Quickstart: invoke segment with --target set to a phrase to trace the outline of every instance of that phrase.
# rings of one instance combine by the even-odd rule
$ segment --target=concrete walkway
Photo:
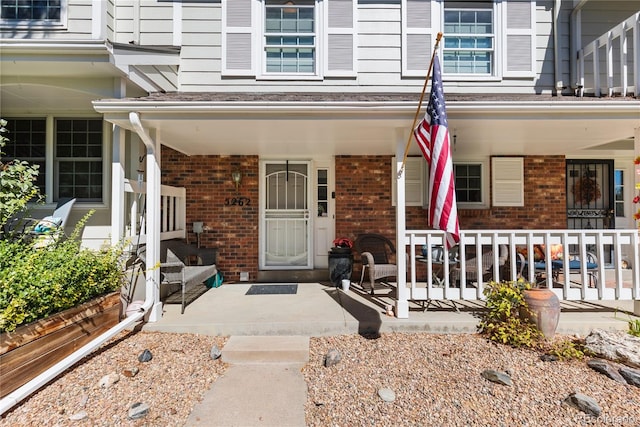
[[[222,360],[231,364],[225,375],[217,380],[201,402],[193,410],[187,422],[187,426],[305,426],[304,418],[307,389],[300,369],[309,361],[309,337],[358,333],[363,334],[394,332],[475,333],[484,305],[483,301],[437,301],[429,305],[426,311],[418,303],[412,303],[409,319],[399,319],[385,314],[386,306],[394,303],[391,288],[380,285],[373,297],[356,287],[346,292],[318,283],[298,284],[296,293],[288,295],[246,295],[251,285],[244,284],[225,284],[221,287],[208,290],[188,305],[184,314],[180,314],[180,304],[165,304],[163,317],[159,322],[146,324],[143,329],[151,331],[183,332],[231,336],[222,351]],[[587,335],[594,328],[609,330],[626,330],[633,307],[632,301],[610,301],[606,302],[563,302],[558,333]]]

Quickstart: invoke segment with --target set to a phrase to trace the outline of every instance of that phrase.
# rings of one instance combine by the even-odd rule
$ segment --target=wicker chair
[[[365,272],[368,272],[368,283],[371,295],[374,295],[374,285],[376,280],[391,277],[397,277],[397,265],[392,262],[392,258],[395,254],[396,250],[392,242],[384,236],[377,234],[369,233],[359,235],[354,242],[355,250],[360,254],[362,263],[362,270],[359,285],[364,288],[363,284],[365,276]]]

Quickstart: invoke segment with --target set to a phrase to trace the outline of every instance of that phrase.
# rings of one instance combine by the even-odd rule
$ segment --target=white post
[[[116,245],[124,236],[125,231],[124,216],[124,200],[125,196],[124,189],[125,173],[124,169],[125,157],[125,130],[118,126],[113,125],[113,132],[112,162],[111,215],[111,241],[112,245]]]
[[[640,126],[634,129],[634,158],[640,158]],[[634,165],[634,195],[640,194],[640,165]],[[639,279],[640,263],[640,259],[634,260],[633,270],[635,273],[634,287],[638,283]],[[636,316],[640,316],[640,295],[635,294],[634,297],[634,304],[633,311]],[[640,234],[640,220],[634,222],[634,224]],[[639,211],[638,205],[633,204],[633,214]],[[638,85],[634,90],[638,91]]]
[[[406,278],[406,247],[405,243],[406,227],[405,188],[405,172],[401,176],[397,177],[396,190],[396,253],[397,275],[397,283],[396,318],[409,318],[408,293]],[[404,156],[405,142],[402,133],[399,129],[398,132],[396,154],[396,170],[399,171],[402,166]]]

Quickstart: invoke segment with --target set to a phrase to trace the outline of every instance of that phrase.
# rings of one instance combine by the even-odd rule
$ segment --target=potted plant
[[[340,237],[333,240],[333,245],[332,252],[337,253],[350,253],[353,246],[353,241],[346,237]]]

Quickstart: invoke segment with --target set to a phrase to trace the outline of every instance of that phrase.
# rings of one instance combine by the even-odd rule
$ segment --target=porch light
[[[236,171],[231,172],[232,180],[235,184],[236,188],[236,192],[238,190],[242,175],[240,171],[236,170]]]

